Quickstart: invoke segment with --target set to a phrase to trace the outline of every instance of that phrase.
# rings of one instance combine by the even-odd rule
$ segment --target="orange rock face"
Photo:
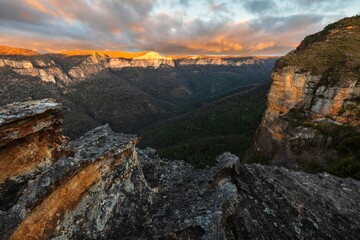
[[[296,133],[295,127],[290,124],[292,120],[296,121],[301,125],[302,122],[295,118],[300,117],[289,114],[292,109],[297,109],[305,114],[307,122],[317,122],[326,119],[333,121],[337,124],[349,124],[358,128],[360,125],[360,118],[355,114],[349,115],[346,110],[347,101],[359,95],[360,90],[360,86],[357,85],[358,79],[346,79],[334,85],[322,85],[321,80],[323,75],[314,75],[309,72],[301,72],[301,67],[293,66],[287,66],[273,70],[273,82],[268,97],[268,105],[262,121],[258,130],[255,142],[256,148],[275,161],[286,161],[286,158],[290,158],[291,152],[288,148],[290,139],[302,138],[301,134]],[[302,128],[298,125],[297,128]]]
[[[72,209],[81,198],[81,197],[92,185],[98,181],[100,177],[99,164],[92,164],[82,169],[79,173],[78,173],[66,182],[62,184],[53,192],[38,206],[27,216],[13,234],[10,239],[14,240],[29,239],[47,239],[52,234],[57,223],[61,218],[65,211]]]
[[[49,104],[41,109],[36,108],[39,101],[28,102],[25,104],[10,104],[0,112],[0,116],[3,116],[2,121],[2,125],[0,125],[0,168],[2,169],[0,173],[0,183],[9,178],[16,177],[33,172],[38,168],[49,163],[56,160],[57,152],[60,151],[62,145],[66,143],[66,139],[61,133],[61,129],[60,125],[63,117],[63,110],[60,105],[51,100],[45,100]],[[22,116],[18,113],[24,111]]]

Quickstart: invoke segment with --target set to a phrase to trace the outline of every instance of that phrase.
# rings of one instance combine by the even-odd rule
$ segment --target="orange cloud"
[[[224,36],[217,36],[211,41],[207,41],[195,42],[187,44],[186,47],[201,52],[210,52],[219,53],[233,51],[239,51],[243,49],[243,47],[239,42],[235,42],[232,40]]]
[[[112,34],[118,34],[122,32],[122,30],[120,28],[116,27],[115,27],[112,32],[114,33]]]
[[[139,33],[144,33],[146,31],[144,27],[135,25],[130,25],[129,28],[130,29],[134,32]]]
[[[28,21],[33,21],[35,18],[33,15],[27,12],[21,12],[19,15]]]
[[[270,48],[275,46],[277,44],[273,41],[269,41],[271,42],[264,42],[256,44],[253,48],[254,51],[264,50],[265,49]]]
[[[48,14],[55,16],[56,14],[52,10],[48,8],[44,5],[42,5],[44,4],[38,1],[40,0],[23,0],[24,4],[34,9],[43,13]]]

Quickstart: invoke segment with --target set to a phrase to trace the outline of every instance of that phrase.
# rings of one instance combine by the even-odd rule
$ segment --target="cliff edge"
[[[358,50],[360,46],[360,16],[346,18],[329,25],[322,31],[305,38],[297,49],[278,60],[272,74],[273,81],[268,98],[268,106],[257,133],[255,144],[256,148],[275,163],[285,164],[294,167],[312,164],[321,169],[328,167],[340,167],[334,166],[351,162],[352,168],[360,171],[359,151],[360,143],[360,54]],[[326,169],[337,174],[342,175],[337,169]],[[359,174],[353,177],[360,178]]]

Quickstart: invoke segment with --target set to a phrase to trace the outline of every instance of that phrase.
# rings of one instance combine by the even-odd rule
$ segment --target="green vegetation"
[[[329,172],[334,175],[341,177],[351,177],[355,179],[360,180],[360,162],[359,158],[351,157],[347,157],[334,162],[328,169],[328,173]]]
[[[250,146],[246,153],[242,159],[242,162],[249,164],[254,163],[258,163],[263,165],[267,165],[271,164],[272,159],[269,158],[265,156],[254,148],[254,146]]]
[[[327,86],[330,85],[335,84],[340,80],[350,78],[360,78],[360,54],[359,50],[360,34],[360,16],[354,16],[356,17],[346,18],[335,23],[328,25],[324,30],[305,38],[298,48],[292,53],[287,55],[279,60],[277,64],[278,68],[285,66],[301,66],[303,72],[309,71],[315,74],[322,74],[323,76],[319,84]]]
[[[202,167],[213,164],[216,156],[226,151],[230,151],[242,158],[251,144],[257,127],[261,120],[262,114],[265,109],[268,86],[261,86],[247,91],[230,96],[213,103],[206,105],[195,111],[185,115],[156,125],[150,128],[143,130],[140,134],[143,138],[140,147],[152,146],[156,148],[160,156],[171,159],[182,159],[198,167]]]
[[[325,171],[337,176],[344,177],[351,177],[360,181],[360,134],[354,127],[347,125],[340,125],[329,123],[322,123],[304,122],[303,126],[310,127],[314,129],[325,138],[325,142],[329,142],[328,146],[325,146],[330,150],[335,150],[337,154],[332,156],[327,156],[323,161],[299,161],[305,171],[313,173]]]

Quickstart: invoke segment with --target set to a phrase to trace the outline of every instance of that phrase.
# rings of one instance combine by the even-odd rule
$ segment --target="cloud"
[[[303,14],[297,14],[283,17],[267,16],[261,17],[251,21],[250,23],[252,28],[258,31],[262,30],[268,33],[278,34],[281,33],[294,31],[311,30],[312,26],[321,24],[324,17],[319,15]]]
[[[160,1],[154,0],[44,0],[1,0],[0,5],[0,44],[32,48],[39,51],[62,50],[77,48],[84,49],[93,48],[115,50],[129,50],[133,51],[154,50],[166,54],[239,54],[243,55],[252,54],[284,54],[294,48],[307,35],[322,29],[326,24],[345,16],[341,6],[355,2],[351,0],[316,1],[304,0],[199,0],[195,1],[183,0]]]
[[[270,0],[244,0],[246,1],[241,1],[243,5],[244,8],[251,13],[256,14],[262,14],[274,11],[277,7],[277,5],[274,1]]]
[[[179,0],[180,5],[187,7],[191,6],[190,5],[190,1],[188,0]]]
[[[308,9],[320,11],[324,11],[335,10],[346,5],[350,5],[357,0],[315,0],[317,1],[311,0],[294,0],[290,1],[293,5],[299,9]]]

